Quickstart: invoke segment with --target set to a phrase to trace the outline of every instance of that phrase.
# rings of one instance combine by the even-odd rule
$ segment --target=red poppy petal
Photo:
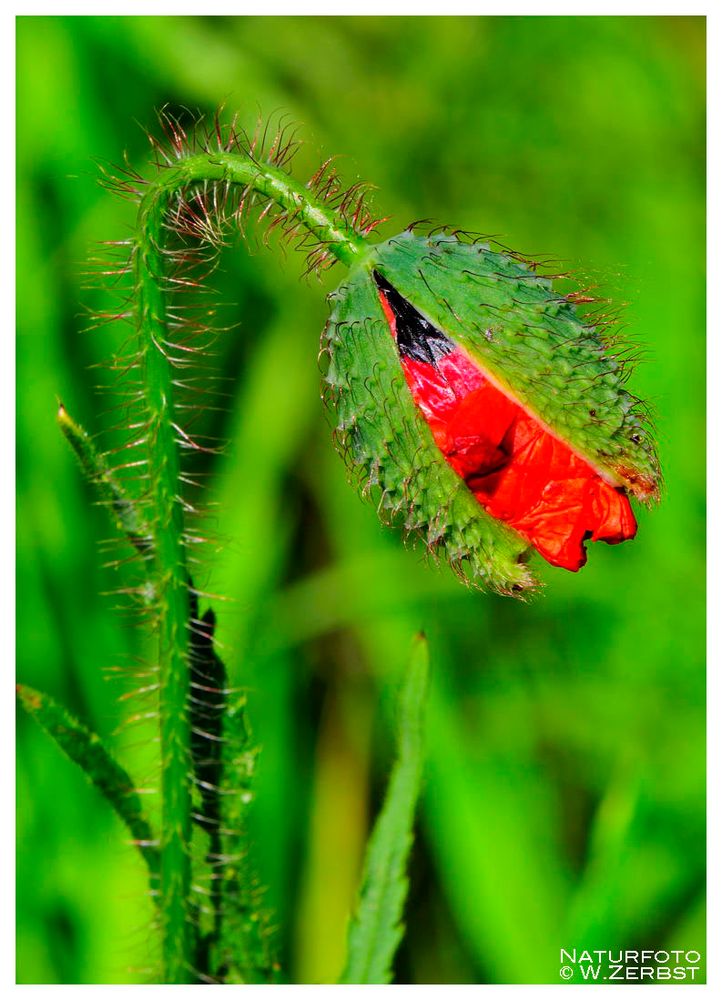
[[[607,482],[589,463],[547,429],[517,401],[501,390],[469,356],[449,341],[446,353],[430,362],[400,352],[402,368],[413,397],[427,421],[439,449],[488,513],[516,529],[550,563],[576,572],[586,561],[584,539],[603,540],[612,544],[635,537],[636,523],[627,495]],[[396,339],[396,316],[382,290],[378,292],[393,335]]]

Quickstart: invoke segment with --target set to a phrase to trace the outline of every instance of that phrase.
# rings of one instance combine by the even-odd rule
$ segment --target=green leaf
[[[130,831],[134,842],[147,864],[153,885],[160,871],[160,857],[151,827],[143,812],[141,801],[134,782],[122,766],[115,760],[98,735],[90,731],[48,695],[23,685],[17,685],[18,698],[23,707],[55,741],[67,756],[82,768],[87,776],[104,796]]]
[[[152,552],[154,543],[150,526],[140,513],[136,504],[123,488],[108,466],[104,457],[97,449],[85,429],[72,418],[61,402],[58,407],[57,420],[59,427],[75,453],[89,482],[95,486],[102,502],[107,506],[119,529],[125,533],[128,539],[141,555],[146,556]]]
[[[224,983],[247,984],[273,983],[277,981],[279,968],[275,953],[275,942],[270,913],[264,904],[265,891],[256,874],[247,830],[249,810],[254,799],[253,785],[258,749],[253,746],[246,713],[246,695],[239,695],[227,703],[224,715],[222,752],[223,773],[220,800],[220,822],[215,869],[219,926],[213,951],[212,974]]]
[[[427,642],[422,634],[415,639],[405,682],[399,695],[397,741],[398,755],[390,778],[385,801],[368,842],[358,908],[349,928],[347,965],[340,982],[347,984],[385,984],[392,982],[392,961],[403,935],[402,914],[408,890],[407,866],[413,840],[414,816],[420,789],[423,766],[423,720],[428,684],[429,667]]]

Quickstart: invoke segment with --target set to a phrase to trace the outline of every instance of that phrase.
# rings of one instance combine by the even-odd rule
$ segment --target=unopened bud
[[[420,236],[407,232],[373,248],[333,296],[333,311],[323,338],[329,360],[326,378],[338,418],[337,443],[351,465],[359,470],[366,492],[378,488],[380,512],[423,538],[432,551],[443,550],[452,566],[471,582],[505,592],[524,590],[536,583],[526,561],[531,546],[553,565],[576,571],[586,562],[585,539],[615,543],[635,537],[636,523],[627,494],[646,502],[658,496],[659,469],[642,404],[625,389],[627,371],[605,346],[599,330],[581,318],[573,301],[556,293],[551,282],[520,257],[450,235]]]

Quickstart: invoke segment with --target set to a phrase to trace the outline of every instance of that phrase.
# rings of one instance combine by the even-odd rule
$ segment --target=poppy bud
[[[333,310],[324,334],[323,348],[328,356],[326,380],[338,420],[336,442],[352,467],[359,470],[365,492],[378,488],[380,513],[389,521],[401,520],[408,533],[422,535],[431,551],[443,550],[452,566],[469,581],[504,592],[524,590],[536,583],[526,561],[532,547],[553,565],[576,571],[586,562],[585,539],[616,543],[634,537],[637,525],[627,495],[649,502],[658,496],[659,469],[654,444],[645,425],[643,405],[625,389],[625,366],[607,350],[598,329],[583,320],[573,301],[555,292],[551,281],[521,257],[447,234],[420,236],[409,231],[373,247],[333,295]]]

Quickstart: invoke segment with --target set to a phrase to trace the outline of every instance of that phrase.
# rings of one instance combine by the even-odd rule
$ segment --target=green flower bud
[[[625,493],[647,502],[658,497],[659,466],[642,405],[625,387],[627,371],[606,347],[599,330],[579,316],[575,302],[556,293],[551,282],[520,257],[447,234],[420,236],[408,231],[370,249],[331,298],[333,305],[321,346],[328,359],[326,378],[329,399],[337,414],[336,445],[358,474],[365,493],[377,493],[380,514],[388,522],[401,523],[409,534],[421,537],[433,553],[441,551],[465,581],[506,593],[523,591],[537,584],[528,565],[529,548],[536,547],[553,564],[576,570],[584,563],[584,538],[617,542],[633,536],[636,526]]]

